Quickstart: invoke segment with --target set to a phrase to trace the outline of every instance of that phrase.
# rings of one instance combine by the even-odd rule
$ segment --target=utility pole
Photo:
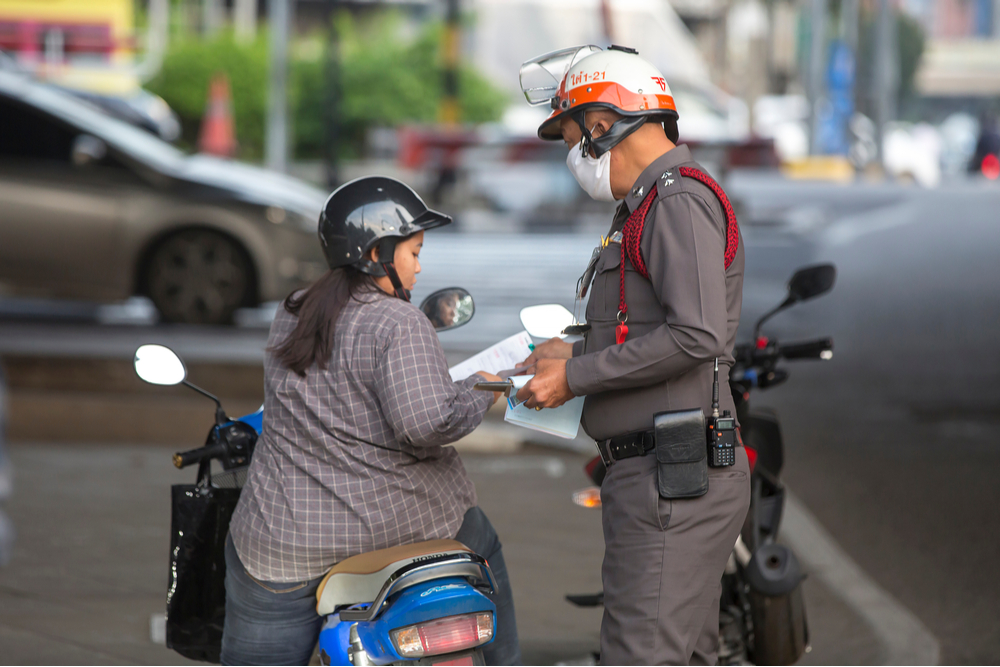
[[[265,147],[266,166],[271,169],[282,172],[287,170],[288,145],[287,100],[288,37],[293,0],[269,0],[268,7],[269,18],[270,66],[270,79]]]
[[[458,98],[459,92],[458,71],[460,52],[460,0],[447,0],[446,5],[444,44],[444,64],[443,95],[440,112],[440,120],[447,125],[456,125],[459,120],[459,107]]]
[[[340,131],[341,68],[338,30],[334,22],[337,0],[327,0],[326,24],[328,33],[325,67],[324,124],[324,151],[326,183],[330,190],[336,189],[340,182],[338,147]]]
[[[859,0],[841,0],[840,34],[845,43],[856,59],[859,37]]]
[[[222,20],[222,8],[220,0],[202,0],[202,33],[208,36],[212,36],[218,31],[221,26]]]
[[[257,11],[257,0],[234,0],[233,13],[234,32],[238,40],[247,42],[253,41],[256,35]]]
[[[811,119],[810,144],[810,155],[819,155],[819,142],[821,123],[820,110],[822,105],[826,103],[826,85],[827,44],[826,37],[828,0],[811,0],[811,23],[810,33],[811,44],[809,64],[809,81],[808,94],[810,106]]]
[[[146,37],[146,51],[142,60],[136,67],[136,72],[140,80],[144,82],[149,81],[159,72],[167,46],[169,34],[170,10],[169,0],[150,0],[148,7],[148,23]]]
[[[896,103],[898,91],[897,34],[895,17],[889,0],[878,0],[877,18],[875,28],[875,38],[873,94],[875,104],[877,147],[879,159],[884,164],[884,155],[883,146],[885,135],[885,126],[896,118]]]

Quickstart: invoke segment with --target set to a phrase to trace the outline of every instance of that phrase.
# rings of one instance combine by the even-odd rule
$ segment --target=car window
[[[70,163],[73,142],[76,133],[47,115],[0,96],[0,126],[6,129],[0,133],[0,158],[11,159],[43,160],[51,162]]]
[[[86,132],[95,136],[125,153],[163,171],[177,168],[184,155],[180,150],[145,131],[112,117],[71,95],[45,85],[35,85],[26,99],[32,104]]]

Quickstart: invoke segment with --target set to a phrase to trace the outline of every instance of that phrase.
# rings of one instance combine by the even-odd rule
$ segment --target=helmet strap
[[[395,268],[393,262],[382,263],[381,265],[393,287],[395,296],[405,301],[410,301],[410,295],[409,291],[403,288],[401,281]]]
[[[394,257],[399,237],[388,237],[383,239],[378,243],[379,260],[379,264],[392,285],[395,296],[406,301],[410,301],[410,295],[408,291],[403,288],[402,284],[394,265]]]
[[[591,132],[586,126],[585,120],[586,110],[573,116],[585,138],[584,146],[586,150],[593,146],[595,158],[599,158],[641,127],[649,120],[649,116],[629,116],[623,117],[613,123],[607,132],[596,138],[592,136]]]

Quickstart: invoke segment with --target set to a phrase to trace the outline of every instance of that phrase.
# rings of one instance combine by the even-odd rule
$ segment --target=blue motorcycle
[[[325,665],[484,665],[482,647],[494,641],[497,608],[488,596],[496,591],[496,581],[485,559],[455,540],[433,540],[365,553],[340,561],[327,573],[317,591],[317,611],[324,619],[318,643],[319,662]],[[216,402],[216,420],[203,447],[175,454],[173,460],[178,469],[199,463],[198,484],[185,486],[176,495],[196,502],[217,493],[214,520],[206,536],[187,535],[188,544],[181,544],[184,531],[173,530],[171,584],[168,593],[167,645],[187,656],[217,661],[224,615],[224,560],[221,546],[258,437],[262,429],[263,410],[232,420],[226,415],[218,398],[187,381],[184,363],[171,349],[158,345],[143,345],[136,351],[134,366],[139,378],[154,385],[186,385]],[[475,311],[470,294],[454,288],[434,293],[420,306],[440,332],[466,323]],[[177,558],[186,552],[198,567],[210,572],[182,608],[176,603],[180,598]],[[205,619],[193,631],[170,621],[172,608],[180,608],[188,618]],[[210,474],[211,460],[221,464],[223,472]]]

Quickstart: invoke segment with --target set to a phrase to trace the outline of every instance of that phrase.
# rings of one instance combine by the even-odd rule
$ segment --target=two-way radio
[[[712,398],[712,414],[707,421],[708,466],[713,467],[723,467],[735,465],[736,425],[736,421],[729,410],[725,410],[720,418],[719,411],[719,369],[718,358],[715,358]]]

